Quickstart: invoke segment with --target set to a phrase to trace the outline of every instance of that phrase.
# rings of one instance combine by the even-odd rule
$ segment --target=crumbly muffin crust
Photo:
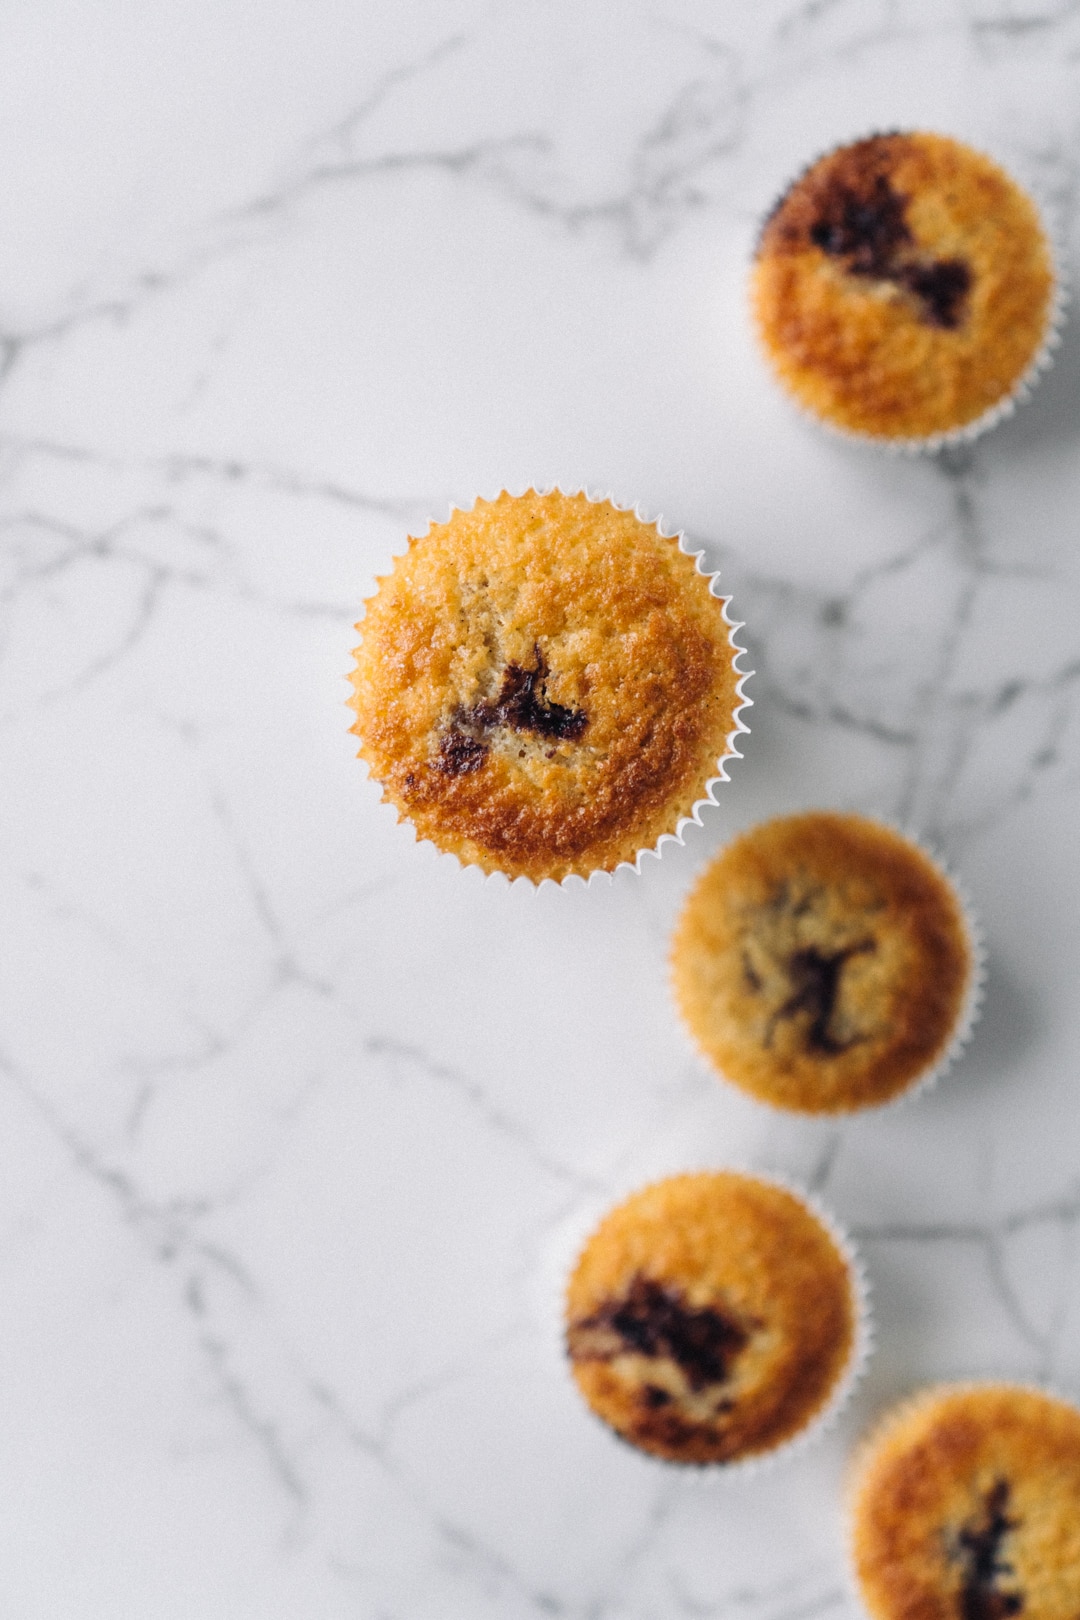
[[[584,1248],[569,1281],[566,1298],[566,1345],[575,1382],[590,1407],[624,1439],[659,1458],[684,1464],[731,1463],[769,1452],[795,1436],[825,1407],[851,1363],[856,1343],[858,1303],[851,1266],[828,1230],[800,1198],[773,1183],[733,1172],[682,1174],[642,1189],[609,1213]]]
[[[737,726],[739,672],[722,603],[675,540],[613,504],[555,491],[479,502],[409,545],[366,608],[352,681],[359,750],[400,815],[412,819],[420,835],[474,865],[536,880],[616,867],[676,828],[704,795]]]
[[[968,1007],[975,969],[974,950],[961,906],[949,881],[918,847],[889,828],[855,815],[815,811],[759,824],[728,845],[703,873],[685,906],[673,939],[672,974],[677,1005],[698,1045],[723,1076],[766,1103],[807,1113],[837,1113],[880,1104],[901,1093],[943,1058]]]
[[[1065,1403],[1029,1389],[1000,1383],[932,1389],[894,1412],[864,1445],[857,1460],[851,1500],[851,1541],[856,1575],[864,1601],[874,1620],[1002,1620],[1021,1613],[1025,1620],[1070,1620],[1080,1612],[1080,1412]]]
[[[1009,397],[1036,360],[1051,327],[1055,280],[1050,247],[1032,199],[989,158],[957,141],[927,132],[873,136],[827,154],[796,180],[772,211],[761,234],[752,275],[752,303],[764,349],[778,376],[805,410],[843,430],[884,439],[924,439],[968,427]]]

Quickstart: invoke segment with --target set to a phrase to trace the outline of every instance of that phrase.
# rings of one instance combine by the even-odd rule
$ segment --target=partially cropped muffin
[[[584,1247],[570,1278],[565,1303],[566,1345],[574,1380],[587,1403],[620,1437],[655,1457],[677,1463],[730,1464],[770,1454],[802,1432],[831,1406],[856,1363],[860,1333],[860,1293],[854,1266],[835,1236],[798,1195],[766,1179],[724,1171],[678,1175],[644,1188],[609,1213]]]
[[[676,540],[613,503],[557,492],[482,500],[412,541],[366,607],[352,680],[360,752],[391,803],[426,838],[468,863],[537,881],[612,869],[678,828],[717,777],[739,727],[740,677],[725,605]]]
[[[1080,1410],[1040,1392],[1004,1383],[935,1388],[900,1406],[864,1444],[857,1460],[850,1507],[852,1557],[860,1594],[873,1620],[1002,1620],[1021,1614],[1025,1620],[1073,1620],[1080,1612]]]
[[[673,936],[672,971],[676,1002],[696,1043],[723,1076],[761,1101],[786,1109],[817,1114],[847,1112],[889,1101],[939,1069],[970,1027],[976,1004],[978,955],[968,918],[951,882],[922,849],[890,828],[854,814],[813,811],[757,825],[736,839],[706,868],[689,898]]]
[[[799,405],[832,427],[886,442],[937,443],[990,425],[1045,358],[1055,312],[1055,274],[1051,248],[1034,202],[1012,178],[982,153],[943,135],[919,132],[878,135],[833,150],[799,177],[776,204],[761,233],[753,270],[751,299],[767,360]]]

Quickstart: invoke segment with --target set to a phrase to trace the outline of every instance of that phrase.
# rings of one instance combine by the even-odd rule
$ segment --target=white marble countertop
[[[215,5],[17,0],[1,16],[0,769],[0,1147],[1,1608],[19,1620],[527,1620],[846,1620],[838,1493],[851,1439],[891,1397],[927,1379],[999,1373],[1080,1392],[1080,454],[1080,325],[1029,405],[972,451],[933,461],[895,460],[832,442],[797,420],[766,378],[747,332],[744,276],[757,219],[792,172],[823,147],[874,128],[935,126],[992,148],[1069,213],[1080,166],[1080,7],[1075,0],[421,0],[219,0]],[[461,502],[532,480],[610,490],[686,528],[724,571],[756,665],[745,757],[687,845],[590,890],[486,883],[411,841],[355,762],[344,702],[353,620],[409,529]],[[607,1441],[564,1382],[548,1312],[567,1233],[586,1208],[656,1171],[734,1159],[808,1180],[861,1239],[876,1294],[881,1347],[855,1403],[822,1445],[754,1482],[695,1484]],[[666,940],[682,895],[722,839],[764,813],[834,803],[907,820],[951,859],[984,917],[991,956],[986,1013],[968,1055],[931,1097],[841,1125],[779,1120],[720,1086],[687,1049],[665,990]]]

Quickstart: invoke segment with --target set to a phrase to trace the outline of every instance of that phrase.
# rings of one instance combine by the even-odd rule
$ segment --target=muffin
[[[838,1114],[885,1103],[941,1069],[962,1043],[971,1025],[977,1000],[979,955],[963,907],[950,881],[919,847],[888,827],[852,814],[813,810],[755,826],[732,842],[705,870],[687,900],[673,939],[672,972],[676,1003],[699,1048],[724,1077],[764,1103],[809,1114]]]
[[[644,1188],[607,1214],[584,1248],[571,1274],[565,1301],[566,1349],[574,1381],[589,1407],[624,1440],[659,1459],[686,1464],[731,1464],[773,1453],[839,1403],[858,1361],[861,1297],[858,1275],[841,1242],[799,1196],[771,1181],[723,1170],[679,1175]]]
[[[987,156],[945,135],[916,132],[877,135],[831,151],[801,175],[776,204],[761,232],[752,273],[752,301],[761,343],[778,378],[800,406],[829,426],[884,442],[933,445],[980,430],[997,420],[1046,358],[1055,320],[1055,276],[1052,249],[1033,200]]]
[[[676,829],[708,793],[741,725],[740,675],[725,603],[675,540],[627,510],[577,494],[531,492],[479,502],[413,540],[367,605],[352,681],[359,751],[400,816],[412,821],[419,835],[468,864],[538,881],[616,868]]]
[[[1001,1620],[1021,1613],[1025,1620],[1071,1620],[1080,1613],[1080,1413],[1070,1405],[1030,1389],[1002,1384],[941,1387],[901,1406],[866,1443],[858,1461],[851,1502],[851,1538],[854,1568],[862,1598],[873,1620]]]

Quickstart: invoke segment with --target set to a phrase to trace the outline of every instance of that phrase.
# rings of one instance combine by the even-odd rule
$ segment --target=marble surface
[[[968,453],[898,461],[829,441],[796,419],[764,374],[747,331],[744,278],[756,221],[792,172],[824,146],[874,128],[935,126],[990,147],[1042,189],[1070,239],[1080,158],[1080,7],[1075,0],[420,0],[219,0],[215,5],[16,0],[0,14],[0,219],[0,889],[0,1390],[0,1608],[21,1620],[338,1620],[817,1620],[855,1616],[844,1582],[839,1506],[844,1458],[858,1430],[896,1394],[942,1376],[1002,1374],[1080,1392],[1080,840],[1080,325],[1028,406]],[[744,759],[686,846],[589,889],[486,884],[398,828],[353,756],[343,682],[360,604],[412,528],[479,494],[535,481],[610,490],[685,528],[724,572],[756,666]],[[560,1367],[550,1308],[570,1233],[615,1191],[669,1168],[731,1160],[809,1181],[861,1240],[876,1294],[880,1349],[854,1404],[823,1444],[755,1481],[696,1483],[617,1448],[580,1409]],[[952,860],[985,920],[990,956],[987,1009],[968,1056],[928,1099],[838,1126],[778,1119],[721,1087],[686,1047],[665,989],[667,935],[684,893],[723,838],[762,815],[811,804],[849,805],[909,822]]]

